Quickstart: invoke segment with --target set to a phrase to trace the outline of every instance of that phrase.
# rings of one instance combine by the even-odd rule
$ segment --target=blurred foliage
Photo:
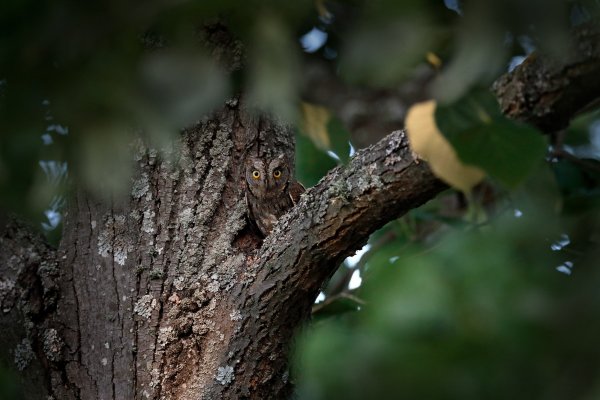
[[[521,56],[538,47],[561,55],[569,26],[590,20],[600,12],[597,1],[538,0],[525,2],[415,0],[405,1],[249,1],[241,3],[232,0],[166,3],[152,0],[142,4],[95,1],[78,4],[63,0],[54,1],[6,0],[0,6],[0,206],[39,221],[45,207],[61,190],[40,190],[40,160],[48,160],[40,137],[52,126],[62,126],[69,132],[66,138],[55,140],[51,148],[60,157],[51,159],[68,165],[70,177],[99,197],[126,195],[132,166],[127,157],[127,145],[140,135],[159,151],[169,147],[181,128],[202,118],[231,95],[245,90],[250,107],[272,112],[284,120],[301,125],[306,115],[299,105],[304,57],[298,38],[315,28],[324,39],[309,51],[329,63],[343,79],[365,86],[391,88],[411,78],[416,66],[424,66],[434,53],[440,70],[431,91],[441,103],[456,107],[474,86],[486,86],[506,69],[511,56]],[[326,125],[330,138],[342,138],[347,134],[339,119],[333,114]],[[349,153],[347,140],[334,140],[329,149],[345,162]]]
[[[0,366],[0,399],[7,400],[25,400],[25,396],[23,395],[19,380],[13,371],[11,371],[4,366]]]
[[[321,88],[302,88],[305,61],[315,56],[349,85],[395,91],[430,63],[435,77],[429,91],[436,105],[416,119],[447,146],[424,136],[435,154],[455,154],[455,159],[483,170],[492,180],[466,179],[463,172],[453,173],[468,196],[451,191],[373,234],[363,258],[338,270],[327,287],[315,321],[297,350],[300,399],[424,398],[509,398],[590,399],[600,397],[599,356],[595,340],[599,335],[598,269],[600,182],[600,117],[596,109],[575,119],[569,128],[547,142],[534,129],[505,120],[484,88],[535,50],[564,57],[570,28],[600,16],[599,0],[470,0],[230,1],[162,2],[137,3],[6,0],[0,3],[0,211],[15,211],[40,223],[56,242],[68,182],[74,181],[100,198],[127,194],[132,174],[132,145],[140,137],[166,156],[178,150],[171,145],[181,128],[203,118],[235,93],[244,92],[250,108],[266,110],[297,126],[296,175],[307,187],[315,184],[333,167],[348,162],[354,152],[341,116],[320,105],[302,102],[300,93]],[[358,270],[364,284],[348,285]]]
[[[405,123],[411,146],[414,152],[429,163],[434,174],[451,186],[467,193],[485,177],[485,172],[481,169],[474,165],[470,165],[459,158],[456,150],[440,130],[439,124],[434,117],[437,110],[437,105],[435,101],[430,101],[414,104],[408,112]]]
[[[326,108],[308,103],[301,103],[302,117],[302,132],[310,138],[317,148],[327,151],[331,148],[331,141],[327,126],[328,123],[331,118],[331,113]]]
[[[286,121],[294,123],[298,120],[296,106],[298,93],[299,59],[297,40],[292,36],[288,26],[283,24],[280,19],[267,13],[263,15],[259,15],[255,25],[256,31],[253,40],[253,44],[249,51],[249,64],[250,74],[248,82],[248,95],[251,106],[259,110],[269,111]]]
[[[509,119],[502,114],[494,96],[486,89],[475,89],[454,103],[440,105],[431,100],[413,105],[407,114],[406,125],[412,148],[418,154],[429,162],[434,173],[451,186],[467,193],[487,175],[510,188],[516,187],[543,160],[547,147],[546,141],[541,132],[532,127]]]
[[[298,180],[307,187],[315,185],[329,170],[337,165],[334,159],[323,151],[318,149],[314,143],[306,136],[302,134],[296,134],[296,175]]]
[[[300,399],[424,398],[429,399],[503,399],[507,398],[590,399],[600,396],[600,354],[595,343],[600,331],[600,295],[597,288],[600,283],[599,256],[600,214],[581,213],[577,216],[561,217],[556,211],[555,203],[561,196],[548,167],[544,167],[514,194],[509,208],[485,225],[440,223],[445,234],[433,240],[430,233],[420,238],[417,231],[398,229],[398,221],[384,228],[395,233],[384,246],[377,249],[364,266],[364,284],[352,294],[364,302],[352,312],[345,312],[329,319],[319,319],[302,338],[296,352]],[[428,204],[429,211],[416,210],[404,218],[423,226],[423,214],[438,215],[443,211]]]
[[[435,111],[435,118],[440,130],[450,142],[461,160],[468,164],[478,166],[484,170],[493,178],[510,187],[514,187],[524,179],[532,169],[542,161],[547,148],[546,141],[539,131],[529,126],[508,119],[501,113],[496,98],[487,90],[478,90],[470,93],[454,104],[437,107]]]
[[[555,174],[558,185],[563,195],[561,202],[563,210],[567,213],[579,214],[583,212],[596,209],[600,203],[600,161],[595,159],[579,159],[570,157],[566,159],[557,160],[552,164],[552,168]]]
[[[309,138],[318,149],[327,152],[340,163],[346,163],[349,159],[351,150],[350,137],[350,133],[344,126],[340,119],[334,116],[327,108],[304,102],[301,105],[302,117],[300,123],[300,132]]]

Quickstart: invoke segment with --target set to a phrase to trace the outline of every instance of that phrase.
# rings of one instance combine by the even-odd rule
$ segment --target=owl
[[[256,226],[262,235],[266,237],[271,231],[278,219],[296,204],[304,189],[301,184],[294,180],[290,181],[290,169],[286,158],[283,154],[271,160],[256,158],[247,158],[245,172],[246,192],[246,199],[250,221]]]

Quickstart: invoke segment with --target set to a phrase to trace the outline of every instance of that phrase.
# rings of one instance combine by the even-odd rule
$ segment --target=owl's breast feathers
[[[276,193],[268,193],[261,199],[256,197],[249,191],[246,192],[246,199],[250,221],[251,221],[265,237],[271,232],[278,219],[297,203],[301,195],[305,190],[303,186],[299,183],[294,181],[290,184],[288,188],[282,192]]]

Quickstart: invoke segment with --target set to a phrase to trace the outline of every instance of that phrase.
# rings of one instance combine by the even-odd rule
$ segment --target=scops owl
[[[246,199],[250,220],[265,237],[269,234],[278,219],[296,204],[304,189],[300,183],[290,178],[290,167],[283,154],[273,159],[269,160],[258,158],[248,158],[246,162],[245,174],[246,186]]]

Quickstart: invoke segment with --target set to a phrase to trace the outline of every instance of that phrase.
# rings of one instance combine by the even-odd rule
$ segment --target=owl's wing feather
[[[299,202],[300,198],[300,197],[306,190],[303,185],[299,182],[298,181],[294,181],[290,183],[289,188],[289,194],[291,199],[294,206]]]
[[[273,227],[277,222],[278,216],[274,214],[272,210],[269,210],[263,207],[261,203],[256,198],[252,199],[248,198],[252,195],[247,192],[245,198],[248,212],[247,215],[251,229],[264,238],[271,232]]]
[[[251,206],[248,192],[246,192],[245,198],[247,209],[247,218],[251,228],[253,231],[263,236],[264,237],[265,235],[258,225],[256,218],[254,214],[253,207]]]

